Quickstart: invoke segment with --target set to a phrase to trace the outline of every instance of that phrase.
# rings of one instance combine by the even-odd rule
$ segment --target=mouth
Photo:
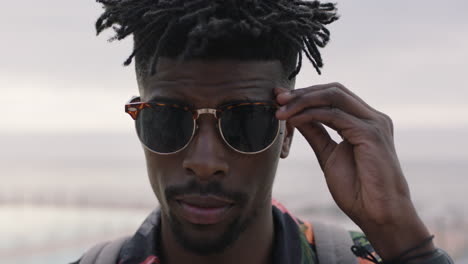
[[[181,209],[181,214],[184,219],[193,224],[202,225],[211,225],[216,224],[222,221],[226,218],[227,214],[230,210],[235,205],[234,201],[221,197],[217,196],[207,195],[185,195],[174,198],[177,202]]]

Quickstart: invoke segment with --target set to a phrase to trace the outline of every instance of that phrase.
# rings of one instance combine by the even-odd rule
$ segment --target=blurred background
[[[88,248],[98,242],[133,233],[157,203],[148,182],[143,154],[131,120],[123,111],[123,103],[138,93],[133,66],[125,68],[121,66],[133,47],[131,40],[110,44],[106,41],[110,34],[96,38],[93,25],[102,10],[94,1],[73,0],[23,1],[1,1],[0,18],[0,102],[2,106],[0,124],[0,263],[66,263],[76,260]],[[339,0],[341,19],[331,26],[332,40],[323,53],[325,64],[323,76],[318,76],[310,65],[306,64],[297,80],[297,88],[333,81],[341,82],[374,107],[392,117],[395,125],[395,141],[400,160],[411,189],[413,199],[422,218],[436,236],[437,245],[445,249],[460,263],[468,263],[468,198],[466,194],[468,185],[468,32],[468,2],[461,0],[446,1],[422,0],[407,1]],[[281,161],[274,189],[275,197],[300,217],[340,224],[349,228],[358,229],[334,204],[312,150],[297,132],[290,157]]]

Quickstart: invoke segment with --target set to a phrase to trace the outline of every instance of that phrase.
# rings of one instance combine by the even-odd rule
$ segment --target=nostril
[[[196,174],[195,171],[190,168],[185,168],[187,174],[190,175],[195,175]]]
[[[215,172],[214,175],[218,176],[222,176],[226,173],[224,171],[220,170],[219,170]]]
[[[228,169],[227,165],[223,162],[204,162],[199,160],[197,161],[185,161],[183,165],[184,171],[187,176],[192,177],[198,178],[199,180],[204,181],[209,180],[213,178],[222,178],[226,176]]]

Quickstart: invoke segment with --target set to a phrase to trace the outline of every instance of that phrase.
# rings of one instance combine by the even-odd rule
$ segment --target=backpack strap
[[[342,228],[337,226],[332,226],[321,223],[314,222],[313,227],[314,237],[317,255],[318,257],[319,263],[326,264],[358,264],[358,259],[352,252],[350,248],[354,243],[349,232]]]
[[[315,245],[319,263],[324,264],[358,264],[358,258],[354,256],[350,248],[354,243],[349,232],[340,227],[327,225],[319,222],[314,222],[312,230],[309,230],[311,238],[313,237],[313,241]],[[94,246],[86,252],[80,260],[79,264],[115,264],[117,263],[120,251],[123,245],[130,237],[123,237],[112,241],[101,243]]]
[[[116,264],[119,256],[120,250],[123,245],[130,237],[124,237],[108,242],[101,243],[94,246],[86,252],[80,260],[79,264]]]

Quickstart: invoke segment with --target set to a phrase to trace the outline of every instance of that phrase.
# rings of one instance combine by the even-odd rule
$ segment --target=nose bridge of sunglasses
[[[198,119],[201,115],[205,114],[209,114],[214,116],[217,120],[218,118],[217,110],[216,109],[206,108],[202,108],[204,109],[199,109],[195,110],[196,114],[195,119]]]
[[[216,121],[216,127],[218,128],[219,115],[218,110],[209,108],[204,108],[202,109],[198,109],[194,111],[194,119],[196,123],[195,125],[195,129],[198,130],[199,128],[202,115],[203,115],[206,117],[202,119],[204,119],[208,118],[209,121],[210,117],[206,115],[212,115]]]

